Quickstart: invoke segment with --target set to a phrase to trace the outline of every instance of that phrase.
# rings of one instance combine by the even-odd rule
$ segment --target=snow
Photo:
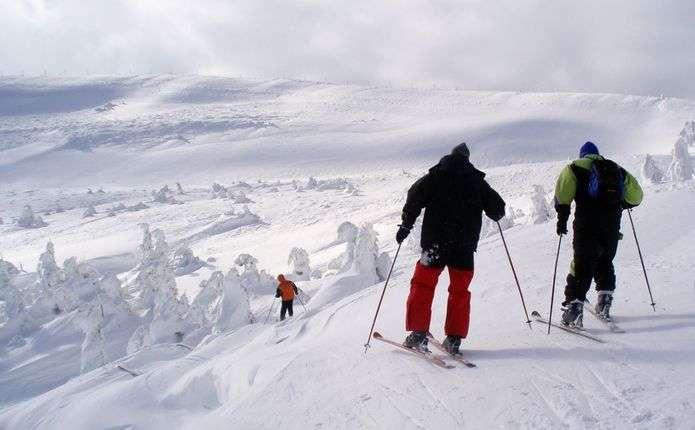
[[[695,236],[695,181],[666,174],[675,140],[679,138],[678,173],[690,161],[695,103],[687,100],[603,94],[539,94],[405,89],[278,80],[268,81],[201,77],[151,76],[89,79],[0,78],[6,99],[0,99],[0,242],[0,428],[351,428],[691,428],[695,422],[694,277],[691,258]],[[587,315],[585,325],[608,342],[599,345],[536,325],[529,331],[496,224],[486,221],[476,257],[471,334],[463,348],[479,368],[442,370],[408,354],[373,341],[365,357],[363,346],[396,248],[394,238],[407,188],[462,137],[471,143],[472,159],[508,203],[508,213],[501,223],[529,309],[547,315],[557,239],[549,201],[557,174],[589,136],[608,155],[634,174],[644,174],[645,204],[632,211],[658,309],[653,313],[628,219],[623,219],[623,238],[616,261],[615,321],[628,333],[615,335]],[[399,342],[404,335],[404,307],[413,266],[419,257],[419,222],[398,255],[377,323],[379,332]],[[293,318],[277,323],[276,275],[284,272],[303,290]],[[441,337],[448,280],[445,271],[436,292],[431,331]],[[571,256],[570,236],[561,247],[557,304]],[[19,226],[27,205],[45,216],[42,225]]]

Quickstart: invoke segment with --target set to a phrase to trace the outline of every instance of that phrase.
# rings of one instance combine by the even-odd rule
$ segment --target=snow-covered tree
[[[19,272],[13,264],[0,258],[0,301],[4,302],[3,306],[0,306],[0,326],[2,326],[10,320],[22,312],[24,307],[20,296],[15,286],[11,282],[12,280]]]
[[[529,220],[534,224],[541,224],[547,222],[552,216],[551,210],[547,200],[545,191],[541,185],[534,185],[530,198],[531,206],[530,204]]]
[[[87,218],[95,216],[97,213],[93,205],[91,204],[89,204],[89,205],[83,214],[82,218]]]
[[[685,139],[687,146],[695,146],[695,121],[689,121],[685,123],[685,124],[680,134],[681,137]]]
[[[41,217],[35,214],[30,205],[26,205],[19,219],[17,219],[17,226],[24,228],[39,228],[47,226],[47,225]]]
[[[160,203],[172,203],[176,202],[174,198],[173,194],[168,185],[164,185],[163,187],[158,190],[153,190],[151,194],[152,194],[152,201]]]
[[[81,364],[80,368],[82,374],[109,363],[109,360],[106,352],[104,336],[102,330],[105,320],[104,311],[103,307],[100,303],[96,302],[82,310],[79,320],[79,323],[84,333],[84,337],[81,348]]]
[[[672,153],[672,160],[669,169],[669,173],[673,182],[678,182],[691,179],[693,175],[693,170],[692,161],[688,151],[688,147],[686,139],[684,137],[680,137],[675,144]]]
[[[338,228],[338,236],[337,243],[349,242],[353,242],[357,237],[359,230],[357,226],[351,223],[346,221],[341,224]]]
[[[134,270],[134,274],[129,282],[131,290],[135,292],[139,297],[137,308],[150,321],[149,332],[143,339],[147,339],[150,343],[173,342],[179,341],[185,334],[185,315],[188,311],[186,303],[180,301],[177,297],[176,281],[173,273],[168,264],[169,247],[161,230],[150,231],[148,224],[141,224],[144,239],[138,248],[139,263]]]
[[[45,252],[40,255],[37,267],[37,272],[38,278],[37,282],[40,291],[48,291],[56,288],[61,284],[63,276],[62,272],[58,266],[55,259],[55,249],[53,243],[49,240],[47,243]]]
[[[365,224],[360,230],[356,239],[354,250],[354,267],[357,272],[363,274],[374,274],[379,281],[385,280],[391,261],[387,253],[379,253],[377,234],[373,229],[372,224]]]
[[[240,274],[241,284],[248,292],[255,294],[266,294],[271,291],[274,291],[276,284],[275,278],[266,273],[264,270],[259,271],[256,265],[258,261],[256,258],[249,254],[244,253],[237,256],[235,260],[235,264],[243,269]]]
[[[183,189],[180,183],[178,181],[176,184],[177,190],[177,194],[180,195],[184,195],[186,194]]]
[[[192,273],[205,266],[205,263],[199,258],[194,255],[192,250],[186,246],[181,246],[175,251],[168,264],[176,276],[181,276]]]
[[[389,269],[391,260],[387,253],[379,253],[377,235],[372,225],[368,223],[359,228],[355,237],[346,243],[346,249],[344,253],[329,263],[329,268],[335,270],[339,273],[352,272],[358,274],[367,276],[370,285],[386,278]],[[341,227],[347,224],[343,223]]]
[[[648,154],[645,157],[642,167],[641,172],[643,178],[655,184],[663,182],[664,178],[664,174],[662,170],[657,166],[652,156]]]
[[[311,276],[310,260],[308,252],[302,248],[295,247],[291,251],[288,258],[288,265],[290,265],[292,271],[291,278],[294,280],[309,280]]]
[[[213,183],[211,187],[211,196],[213,199],[216,198],[226,198],[227,196],[227,188],[217,183]]]
[[[232,268],[224,277],[222,285],[222,293],[213,324],[213,333],[219,333],[229,331],[249,324],[253,322],[249,301],[249,292],[245,289],[241,283],[241,279],[236,269]]]
[[[224,275],[221,271],[216,271],[211,274],[209,279],[205,280],[200,283],[200,291],[191,305],[191,312],[193,316],[189,316],[189,319],[192,319],[201,326],[205,327],[209,326],[216,316],[216,311],[219,300],[222,294]]]

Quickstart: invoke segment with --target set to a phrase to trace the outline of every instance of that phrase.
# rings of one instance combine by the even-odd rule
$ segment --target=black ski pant
[[[616,279],[613,262],[617,249],[620,236],[619,229],[612,229],[604,230],[578,227],[575,222],[573,246],[574,256],[570,272],[567,277],[567,283],[565,289],[565,305],[576,299],[586,301],[586,295],[591,285],[593,279],[596,283],[596,291],[614,291],[616,284]]]
[[[293,300],[288,300],[286,301],[282,301],[280,315],[280,319],[284,321],[287,312],[291,318],[293,315]]]

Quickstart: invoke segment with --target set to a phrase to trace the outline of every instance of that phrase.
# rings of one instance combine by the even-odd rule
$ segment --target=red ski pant
[[[429,332],[431,317],[431,308],[438,279],[444,267],[425,266],[418,262],[411,283],[410,293],[407,301],[406,320],[406,331],[420,331]],[[470,317],[470,305],[471,295],[468,289],[474,274],[473,270],[457,270],[449,267],[450,282],[445,327],[445,335],[453,335],[465,338],[468,334]]]

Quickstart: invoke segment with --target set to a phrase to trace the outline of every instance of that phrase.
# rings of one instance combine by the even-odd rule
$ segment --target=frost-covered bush
[[[319,180],[311,176],[308,180],[305,188],[308,190],[324,191],[329,190],[337,190],[344,191],[349,194],[355,195],[359,193],[357,186],[353,183],[345,178],[337,178],[333,179]]]
[[[226,198],[227,196],[227,188],[217,183],[213,183],[211,187],[211,196],[213,199],[218,198]]]
[[[505,214],[503,218],[496,222],[483,215],[483,221],[480,236],[482,238],[488,237],[499,234],[500,227],[502,231],[512,228],[515,224],[515,220],[521,213],[510,205],[507,205]]]
[[[39,228],[47,226],[47,225],[41,217],[35,214],[30,205],[26,205],[23,210],[22,214],[17,220],[17,226],[24,228]]]
[[[295,247],[291,251],[288,258],[288,264],[291,269],[290,279],[298,281],[309,280],[311,277],[310,261],[308,252],[302,248]]]
[[[181,246],[175,251],[168,264],[173,271],[175,276],[181,276],[192,273],[205,266],[206,264],[199,258],[194,255],[191,249],[186,246]]]
[[[674,145],[672,152],[672,160],[669,169],[670,178],[675,182],[685,181],[691,179],[693,175],[693,170],[692,161],[688,151],[688,145],[685,137],[680,137]]]
[[[11,284],[12,280],[19,272],[13,264],[0,258],[0,326],[5,324],[17,315],[23,310],[23,305],[22,300],[15,286]]]
[[[232,268],[225,276],[221,271],[214,271],[208,280],[201,282],[201,290],[191,305],[188,318],[204,334],[224,332],[249,324],[253,322],[250,307],[248,290],[242,284],[240,276],[236,268]]]
[[[253,322],[252,314],[250,309],[249,296],[248,290],[242,285],[240,276],[236,269],[232,268],[224,277],[222,285],[221,297],[215,314],[215,318],[212,322],[212,333],[219,333],[229,331],[249,324]]]
[[[534,185],[533,190],[530,196],[530,207],[528,217],[530,223],[535,224],[541,224],[546,222],[552,218],[552,214],[550,206],[546,198],[546,193],[541,185]]]
[[[680,137],[684,138],[687,146],[695,146],[695,121],[689,121],[685,123],[685,124],[680,134]]]
[[[332,303],[358,291],[386,279],[390,266],[391,260],[387,253],[379,252],[377,236],[371,224],[365,224],[359,230],[354,240],[346,244],[346,249],[343,255],[331,263],[333,269],[338,271],[331,277],[322,278],[328,280],[311,299],[312,307],[318,307]],[[336,267],[339,262],[340,267]]]
[[[655,184],[663,182],[665,177],[663,172],[656,164],[652,156],[647,154],[642,165],[641,174],[644,179],[649,181]]]
[[[390,257],[385,253],[379,253],[377,236],[371,224],[366,224],[358,229],[357,233],[353,239],[346,242],[346,249],[344,253],[329,263],[329,269],[335,270],[339,273],[344,273],[350,271],[366,276],[370,279],[372,284],[384,279],[390,265]]]
[[[63,275],[55,260],[55,249],[53,243],[49,240],[47,243],[45,252],[40,255],[37,267],[37,273],[38,277],[37,282],[40,290],[44,291],[56,288],[61,284]]]
[[[177,194],[180,195],[184,195],[186,194],[182,187],[182,186],[178,181],[176,184],[177,190]]]
[[[153,202],[162,203],[176,203],[173,193],[168,186],[169,185],[165,185],[157,191],[153,190],[151,193]]]
[[[336,243],[352,242],[356,239],[359,232],[359,228],[355,225],[351,223],[346,221],[341,224],[338,228],[338,237]]]
[[[244,253],[237,256],[234,263],[242,269],[240,275],[240,281],[243,288],[251,294],[267,294],[274,291],[276,287],[276,282],[274,277],[269,275],[263,270],[259,271],[257,267],[258,260],[250,254],[246,254]]]

